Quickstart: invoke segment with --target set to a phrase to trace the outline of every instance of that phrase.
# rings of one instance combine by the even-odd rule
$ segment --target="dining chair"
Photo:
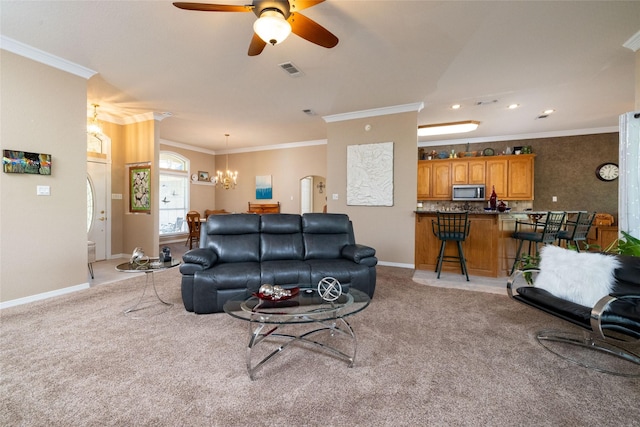
[[[189,211],[186,216],[189,232],[187,240],[184,245],[189,244],[189,249],[193,249],[193,244],[194,240],[198,245],[200,238],[200,225],[201,227],[200,218],[200,214],[196,211]]]

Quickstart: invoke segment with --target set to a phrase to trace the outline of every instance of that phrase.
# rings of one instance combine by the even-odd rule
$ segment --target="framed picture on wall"
[[[129,180],[130,202],[130,212],[135,213],[150,213],[151,205],[151,191],[150,186],[151,182],[150,178],[151,172],[150,164],[138,164],[129,166]]]
[[[209,174],[207,171],[198,171],[198,181],[206,181],[206,182],[210,181]]]
[[[272,199],[272,178],[270,174],[265,176],[256,176],[256,199]]]

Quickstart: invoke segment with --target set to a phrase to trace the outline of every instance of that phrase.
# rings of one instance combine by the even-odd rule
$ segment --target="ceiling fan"
[[[181,9],[197,11],[218,12],[253,12],[258,18],[254,24],[254,34],[249,46],[248,55],[253,56],[260,55],[267,43],[274,45],[283,41],[291,32],[317,45],[327,48],[332,48],[338,44],[338,38],[322,26],[314,21],[299,13],[299,11],[316,5],[326,0],[254,0],[252,4],[240,6],[183,2],[174,2],[173,5]]]

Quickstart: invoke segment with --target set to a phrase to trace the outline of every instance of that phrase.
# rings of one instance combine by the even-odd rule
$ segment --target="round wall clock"
[[[617,164],[609,162],[601,164],[597,167],[595,173],[598,179],[608,182],[617,179],[619,175],[619,169]]]

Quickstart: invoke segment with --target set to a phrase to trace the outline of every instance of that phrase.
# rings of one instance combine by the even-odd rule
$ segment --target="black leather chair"
[[[535,286],[535,282],[540,269],[535,267],[524,270],[517,270],[509,279],[507,285],[507,294],[513,299],[530,307],[537,309],[578,326],[583,329],[583,335],[570,331],[544,330],[537,333],[536,338],[541,345],[553,353],[575,364],[602,372],[616,375],[640,377],[640,257],[621,255],[615,255],[623,265],[614,271],[615,282],[609,295],[604,296],[591,308],[558,297],[545,290]],[[616,364],[614,359],[603,359],[582,357],[577,353],[559,351],[563,344],[594,350],[602,354],[614,356],[622,361],[621,365]],[[568,269],[576,267],[569,265]]]
[[[521,260],[521,253],[522,247],[525,241],[529,242],[528,256],[532,257],[538,254],[538,244],[552,244],[555,242],[564,222],[565,212],[547,212],[544,222],[534,222],[536,223],[516,221],[514,233],[512,235],[513,238],[519,241],[513,265],[511,271],[511,275],[515,270],[517,265]],[[535,246],[535,252],[532,251]]]
[[[436,270],[439,280],[443,262],[460,262],[461,273],[465,275],[468,282],[469,280],[462,244],[466,239],[469,234],[470,228],[470,222],[468,219],[468,212],[436,212],[437,220],[432,221],[432,228],[433,232],[441,241],[441,245]],[[445,255],[446,242],[451,241],[456,242],[458,250],[458,256],[449,256]]]
[[[567,219],[565,223],[565,229],[558,232],[558,239],[560,243],[565,241],[567,245],[573,243],[577,251],[580,252],[580,244],[577,242],[585,242],[590,229],[596,214],[595,212],[591,213],[591,214],[585,211],[580,211],[574,219]]]

